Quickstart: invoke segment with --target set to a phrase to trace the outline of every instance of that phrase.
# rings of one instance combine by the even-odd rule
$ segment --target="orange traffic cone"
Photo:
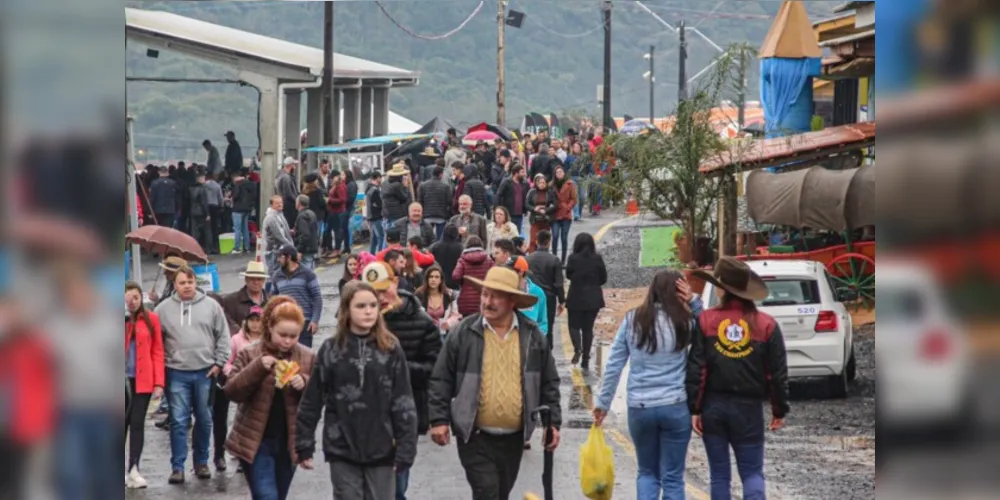
[[[637,201],[630,191],[628,195],[626,207],[626,214],[630,216],[638,215],[639,211],[639,207]]]

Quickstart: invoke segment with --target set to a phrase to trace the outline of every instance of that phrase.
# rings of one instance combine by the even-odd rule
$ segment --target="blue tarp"
[[[416,139],[431,137],[433,134],[393,134],[375,137],[356,139],[344,144],[323,146],[316,146],[307,148],[302,151],[308,153],[338,153],[347,152],[353,149],[383,145],[398,142],[404,142]]]
[[[928,14],[929,0],[911,0],[904,2],[882,2],[877,9],[878,28],[882,33],[876,46],[876,57],[878,61],[875,71],[880,86],[875,91],[881,95],[896,93],[909,89],[914,86],[919,61],[918,52],[919,45],[916,40],[918,27]]]
[[[761,61],[761,99],[765,117],[766,138],[778,137],[811,131],[811,119],[813,107],[812,96],[812,78],[821,74],[821,60],[817,58],[788,59],[784,58],[766,58]]]

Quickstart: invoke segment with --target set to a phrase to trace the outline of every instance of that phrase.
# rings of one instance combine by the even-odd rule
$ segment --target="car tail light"
[[[820,311],[816,321],[815,328],[816,333],[834,332],[838,331],[838,319],[836,313],[832,311]]]
[[[920,349],[920,353],[922,358],[928,361],[940,361],[948,358],[952,351],[952,343],[950,337],[944,331],[932,331],[925,334],[921,340]]]

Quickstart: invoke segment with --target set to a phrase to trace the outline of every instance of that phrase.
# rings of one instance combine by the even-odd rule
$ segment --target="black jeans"
[[[471,487],[473,500],[509,500],[510,493],[516,482],[524,450],[524,436],[521,431],[508,435],[491,435],[476,430],[468,443],[458,442],[458,451],[461,463],[466,473],[466,477]]]
[[[146,416],[152,394],[135,394],[135,378],[129,378],[129,384],[131,407],[125,423],[125,435],[127,439],[131,431],[131,438],[129,444],[129,460],[127,472],[134,467],[138,467],[144,446],[144,429]]]
[[[157,225],[160,226],[172,228],[174,227],[175,218],[175,214],[171,213],[156,213],[155,216]],[[152,220],[145,221],[147,225],[152,225]]]
[[[599,311],[583,311],[570,309],[568,313],[568,324],[570,332],[570,336],[574,347],[574,352],[581,354],[583,362],[586,363],[590,358],[594,332],[594,326]]]
[[[555,323],[555,315],[558,303],[557,302],[557,297],[554,295],[546,293],[546,299],[548,327],[549,346],[551,350],[552,344],[552,339]]]
[[[212,222],[210,220],[206,220],[205,216],[191,216],[191,234],[206,253],[210,253],[212,251],[211,240],[211,226]]]
[[[328,230],[331,234],[332,250],[338,250],[343,247],[344,237],[344,232],[342,227],[343,216],[342,218],[342,213],[330,213],[327,217],[327,222]]]
[[[223,220],[223,211],[221,206],[209,206],[210,222],[210,232],[209,247],[205,248],[206,251],[210,253],[219,253],[219,237],[222,231],[221,227]]]
[[[225,444],[228,433],[228,422],[230,402],[226,397],[224,391],[217,385],[213,383],[213,404],[212,408],[213,416],[213,439],[214,451],[213,460],[225,459]],[[224,380],[220,382],[224,384]]]

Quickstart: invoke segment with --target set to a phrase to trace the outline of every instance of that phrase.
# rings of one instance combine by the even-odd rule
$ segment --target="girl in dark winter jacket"
[[[312,470],[316,444],[316,426],[324,413],[323,451],[330,466],[334,497],[347,499],[391,500],[395,498],[394,479],[397,473],[409,470],[415,460],[417,441],[417,415],[405,355],[399,341],[386,328],[375,289],[366,282],[356,281],[347,284],[341,297],[338,329],[335,336],[325,341],[316,357],[314,368],[299,408],[296,426],[296,453],[303,468]],[[355,485],[360,485],[364,495],[356,495]],[[374,275],[374,282],[381,283],[386,280]]]
[[[485,279],[487,273],[494,265],[493,261],[483,247],[483,241],[477,236],[470,236],[466,243],[466,247],[452,275],[454,281],[461,287],[458,302],[459,313],[464,316],[480,313],[480,290],[463,278],[472,277],[481,280]]]
[[[534,179],[534,187],[528,192],[525,205],[530,211],[530,251],[534,252],[536,248],[537,233],[544,230],[551,230],[553,220],[557,207],[557,199],[555,189],[550,189],[546,177],[542,174],[537,174]]]

